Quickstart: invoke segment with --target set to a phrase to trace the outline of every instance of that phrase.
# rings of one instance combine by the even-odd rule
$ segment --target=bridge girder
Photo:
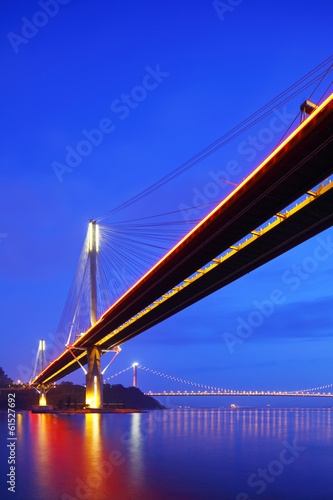
[[[226,267],[204,275],[189,287],[185,287],[176,295],[150,311],[107,340],[102,341],[112,332],[123,325],[210,261],[235,244],[262,224],[333,173],[333,98],[333,94],[278,147],[253,173],[206,217],[142,278],[128,291],[80,338],[75,342],[72,348],[87,348],[97,344],[101,347],[116,347],[166,318],[277,256],[332,225],[332,189],[317,197],[305,207],[302,215],[298,212],[287,218],[269,232],[269,237],[260,236],[242,250],[236,251],[229,263],[234,262],[226,274]],[[37,377],[34,382],[53,381],[63,377],[77,368],[69,353],[65,352]],[[77,350],[78,357],[82,363],[86,363],[86,355]],[[287,239],[279,243],[273,236]]]

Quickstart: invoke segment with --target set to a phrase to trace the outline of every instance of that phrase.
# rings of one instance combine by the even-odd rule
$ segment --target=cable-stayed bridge
[[[113,294],[108,293],[108,282],[120,283],[124,277],[109,259],[101,260],[118,229],[100,225],[97,220],[91,221],[73,284],[67,309],[72,311],[63,345],[67,346],[58,357],[35,373],[31,384],[40,388],[43,395],[45,387],[82,366],[87,376],[87,402],[93,406],[100,406],[102,399],[102,375],[100,365],[101,356],[112,349],[116,356],[122,344],[174,314],[239,278],[331,226],[333,222],[333,185],[329,179],[333,169],[333,93],[318,105],[307,104],[303,110],[308,116],[254,171],[156,262],[125,290],[118,284]],[[116,257],[121,265],[126,265],[131,270],[130,261],[147,262],[145,250],[141,247],[140,232],[131,254],[119,251]],[[141,237],[150,240],[156,233],[156,227],[150,225],[148,234],[141,231]],[[123,242],[126,237],[118,230],[118,236]],[[112,268],[111,278],[106,269],[109,264]]]

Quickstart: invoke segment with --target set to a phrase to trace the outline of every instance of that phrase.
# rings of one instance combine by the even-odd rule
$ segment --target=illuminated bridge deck
[[[329,98],[306,120],[262,163],[230,194],[103,314],[96,324],[74,343],[73,351],[82,364],[86,362],[85,348],[95,344],[103,348],[116,347],[191,304],[240,277],[332,225],[333,190],[331,184],[311,195],[306,203],[279,217],[282,210],[332,174],[333,170],[333,93]],[[66,351],[34,379],[33,383],[54,382],[80,367],[70,352]],[[259,233],[255,230],[276,214],[278,221]],[[220,259],[216,257],[229,250],[228,256]],[[246,243],[237,243],[246,237],[251,237]],[[204,267],[211,262],[213,266],[207,271]],[[194,273],[200,275],[193,280]]]

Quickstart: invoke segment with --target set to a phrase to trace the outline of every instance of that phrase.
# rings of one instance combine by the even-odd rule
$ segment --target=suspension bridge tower
[[[133,387],[137,387],[137,368],[138,364],[136,361],[135,364],[134,362],[132,366],[133,368]]]
[[[101,370],[101,349],[95,345],[87,348],[87,362],[86,385],[86,404],[93,408],[100,408],[103,403],[103,380]],[[90,274],[90,313],[91,327],[97,322],[97,275],[98,261],[99,239],[99,229],[96,221],[90,221],[89,228],[89,252]]]

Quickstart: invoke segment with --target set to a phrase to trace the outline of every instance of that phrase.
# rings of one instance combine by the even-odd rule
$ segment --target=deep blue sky
[[[105,213],[146,187],[195,154],[331,55],[333,5],[328,1],[247,0],[230,2],[234,7],[219,16],[211,1],[174,0],[165,2],[143,0],[138,2],[71,0],[62,4],[52,17],[41,16],[38,1],[20,1],[2,2],[1,29],[2,70],[1,75],[2,112],[0,261],[1,265],[1,365],[12,379],[22,378],[23,367],[31,371],[33,354],[41,337],[47,339],[55,333],[79,256],[89,220]],[[116,371],[126,367],[134,361],[190,380],[232,388],[294,389],[332,383],[332,299],[333,255],[318,264],[317,268],[297,284],[288,282],[294,265],[303,265],[308,257],[313,257],[318,241],[317,237],[127,343],[113,366]],[[241,168],[232,181],[238,184],[279,141],[281,133],[276,132],[270,142],[252,158],[239,152],[240,143],[247,140],[249,132],[153,196],[127,210],[126,218],[176,210],[186,205],[190,206],[211,180],[210,172],[218,172],[231,160],[236,160]],[[275,288],[282,291],[284,300],[249,338],[230,352],[223,337],[224,332],[235,333],[240,317],[246,321],[258,301],[267,300]],[[74,148],[85,138],[82,131],[95,129],[105,117],[112,121],[112,128],[72,172],[62,173],[60,182],[51,166],[56,162],[65,163],[66,147]],[[120,111],[118,99],[142,83],[147,74],[159,66],[162,75],[156,88],[149,90],[135,108]],[[298,112],[299,104],[310,95],[305,92],[285,106],[286,121]],[[34,31],[26,24],[33,19],[42,26]],[[333,236],[331,229],[320,235],[325,241]],[[83,374],[79,372],[73,379],[83,381]],[[268,117],[260,126],[270,127]],[[222,188],[216,199],[226,194]],[[152,87],[154,79],[145,80]]]

